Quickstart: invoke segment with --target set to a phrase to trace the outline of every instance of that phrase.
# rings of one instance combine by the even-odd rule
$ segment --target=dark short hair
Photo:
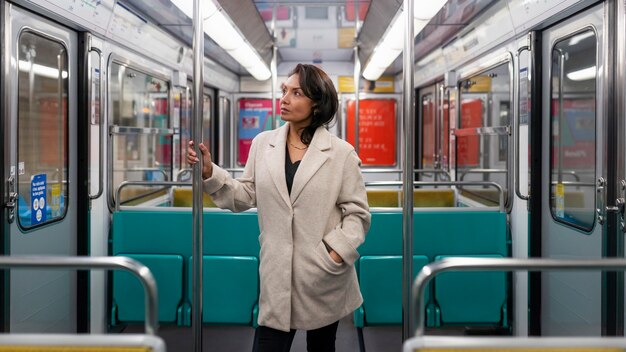
[[[338,108],[338,98],[336,90],[331,80],[323,70],[313,65],[307,64],[299,64],[288,74],[291,76],[298,73],[300,87],[305,95],[313,101],[313,108],[311,124],[304,129],[301,135],[301,140],[305,145],[309,145],[317,128],[323,125],[327,125],[333,120]]]

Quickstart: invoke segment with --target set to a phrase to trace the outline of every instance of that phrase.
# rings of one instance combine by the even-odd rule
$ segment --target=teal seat
[[[148,267],[156,280],[158,292],[158,318],[160,322],[175,323],[179,316],[179,309],[183,296],[182,290],[183,276],[183,257],[178,255],[139,254],[121,253],[119,255],[127,256],[140,262]],[[128,273],[116,270],[113,274],[114,316],[118,322],[143,322],[145,318],[145,303],[143,287],[137,278]]]
[[[355,312],[355,326],[362,327],[368,325],[375,325],[398,324],[402,323],[402,256],[365,256],[360,258],[359,270],[360,284],[362,295],[364,301],[362,307]],[[415,277],[419,272],[428,262],[428,258],[424,256],[413,256],[413,273]],[[429,291],[426,294],[426,301],[430,296]]]
[[[496,324],[502,322],[506,300],[506,273],[502,272],[451,272],[443,273],[435,278],[434,289],[434,298],[439,307],[442,324],[457,324],[461,323],[484,324]],[[485,258],[501,258],[501,255],[466,255],[462,257]],[[450,256],[442,255],[435,258],[437,260],[459,256]]]
[[[365,238],[365,242],[358,247],[358,251],[361,256],[375,255],[380,256],[396,256],[402,254],[402,213],[396,212],[377,212],[372,214],[371,226]]]
[[[258,258],[260,247],[258,238],[259,232],[257,216],[255,212],[236,213],[224,212],[203,212],[203,252],[210,260],[205,260],[205,302],[227,302],[217,310],[205,304],[203,311],[203,321],[218,324],[255,324],[256,320],[251,317],[249,306],[256,305],[258,294]],[[180,274],[173,275],[165,274],[157,278],[161,295],[161,285],[166,290],[175,290],[183,294],[177,300],[178,309],[175,318],[168,317],[160,322],[174,322],[181,327],[191,325],[191,278],[192,268],[190,264],[192,245],[191,210],[165,211],[155,208],[155,211],[139,211],[127,210],[114,213],[112,227],[112,255],[120,255],[130,253],[134,256],[143,255],[150,258],[172,256],[180,259],[181,264],[176,264],[176,268],[180,268]],[[133,312],[132,317],[125,316],[130,309],[125,296],[132,292],[133,297],[142,297],[143,291],[140,286],[130,286],[124,281],[113,281],[113,298],[114,302],[122,302],[122,306],[116,305],[112,314],[120,316],[120,321],[143,321],[142,313]],[[215,290],[207,292],[207,287],[228,287],[228,291]],[[240,275],[243,279],[239,281],[232,280]],[[161,308],[160,316],[169,309]],[[220,308],[228,308],[221,313]],[[114,318],[113,324],[118,324]]]
[[[252,256],[203,256],[203,323],[237,324],[256,325],[255,316],[259,292],[258,259]],[[188,274],[188,300],[192,303],[192,257],[187,265],[190,269]]]

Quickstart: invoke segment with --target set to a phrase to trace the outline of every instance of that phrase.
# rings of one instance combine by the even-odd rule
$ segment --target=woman
[[[370,216],[364,184],[360,170],[360,162],[352,146],[327,132],[326,126],[333,118],[337,110],[338,102],[334,85],[324,71],[312,65],[298,64],[283,84],[280,105],[281,118],[288,123],[277,129],[261,133],[252,142],[248,160],[242,178],[234,179],[224,170],[212,163],[211,155],[203,144],[199,145],[203,160],[203,188],[219,207],[238,212],[257,206],[260,231],[260,288],[258,326],[255,336],[255,351],[289,351],[296,329],[307,330],[307,351],[334,351],[338,321],[361,305],[362,300],[353,263],[359,255],[356,249],[363,242],[370,225]],[[187,160],[192,165],[199,161],[190,141]]]

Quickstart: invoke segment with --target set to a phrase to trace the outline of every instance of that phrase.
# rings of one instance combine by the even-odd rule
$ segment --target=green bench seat
[[[160,322],[175,323],[181,314],[179,308],[183,298],[182,286],[183,280],[183,257],[178,255],[141,254],[125,253],[119,253],[118,255],[130,257],[140,262],[148,267],[156,280],[158,293],[158,318]],[[113,274],[113,292],[114,300],[113,317],[114,321],[137,322],[143,322],[145,318],[145,299],[144,290],[140,282],[132,274],[116,270]]]
[[[258,258],[251,256],[203,256],[203,323],[224,324],[256,325],[257,306],[259,291]],[[188,299],[192,303],[192,272],[190,271],[188,277]],[[188,268],[192,268],[192,258],[189,258]]]
[[[190,326],[191,288],[192,215],[190,210],[169,210],[164,211],[141,211],[125,210],[113,214],[111,242],[113,255],[128,255],[146,265],[153,271],[159,291],[159,322]],[[204,211],[203,218],[204,283],[203,290],[204,299],[203,320],[208,323],[240,324],[251,325],[257,322],[253,318],[258,298],[258,257],[260,249],[258,238],[259,230],[256,212],[236,213]],[[139,284],[129,278],[124,280],[124,273],[115,273],[113,283],[113,324],[142,322],[144,303],[137,304],[137,299],[143,299],[143,291]],[[231,291],[230,307],[221,310],[211,306],[212,302],[219,302],[225,293],[221,288],[209,283],[227,279],[228,272],[232,281],[224,281]],[[234,279],[239,275],[244,278],[245,282]]]

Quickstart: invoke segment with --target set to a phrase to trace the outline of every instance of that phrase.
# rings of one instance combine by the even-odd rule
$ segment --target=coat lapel
[[[289,198],[289,194],[287,189],[285,171],[285,165],[286,143],[288,128],[288,124],[286,124],[274,131],[274,135],[270,138],[268,147],[265,152],[265,159],[271,175],[271,177],[277,188],[280,195],[287,205],[291,208],[291,202]]]
[[[325,127],[318,127],[310,144],[310,146],[305,154],[295,175],[290,196],[291,204],[293,204],[305,186],[313,176],[326,161],[329,157],[326,152],[331,146],[331,134],[327,131]],[[284,178],[284,171],[283,173],[283,180]]]

